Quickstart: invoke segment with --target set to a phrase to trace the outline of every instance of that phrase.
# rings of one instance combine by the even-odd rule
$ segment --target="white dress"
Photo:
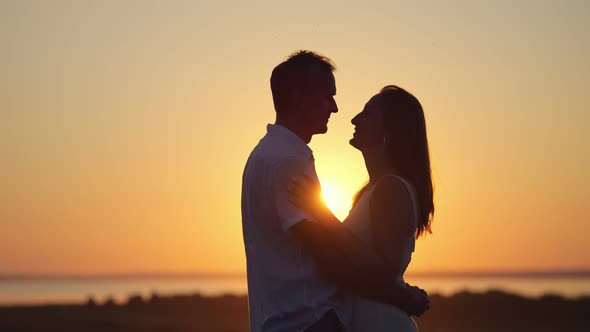
[[[352,331],[357,332],[365,331],[370,332],[415,332],[419,330],[414,320],[408,314],[396,307],[358,297],[353,300]],[[380,180],[367,188],[349,214],[344,223],[355,235],[372,247],[374,247],[371,231],[370,210],[370,201],[373,191]],[[391,280],[405,286],[403,275],[411,259],[412,252],[414,251],[415,239],[413,234],[405,239],[406,241],[404,248],[401,271],[396,280]],[[405,185],[411,197],[413,208],[414,225],[417,226],[418,214],[416,195],[413,187],[408,181],[398,176],[390,175],[385,176],[394,176],[401,180]]]

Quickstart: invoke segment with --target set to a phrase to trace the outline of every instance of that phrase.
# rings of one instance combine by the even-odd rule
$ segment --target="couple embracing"
[[[366,103],[364,109],[351,120],[356,129],[349,143],[363,154],[370,181],[357,193],[349,214],[341,223],[320,199],[321,188],[316,174],[312,150],[307,146],[313,135],[326,133],[329,117],[337,111],[334,65],[330,59],[309,51],[298,51],[273,69],[270,82],[276,115],[275,123],[267,126],[267,132],[250,154],[244,170],[242,184],[242,223],[247,265],[250,328],[251,332],[298,331],[315,332],[358,331],[418,331],[417,327],[411,316],[420,316],[430,307],[426,292],[405,282],[403,276],[408,265],[418,237],[429,232],[434,211],[429,152],[423,110],[418,100],[406,90],[393,85],[384,87]]]

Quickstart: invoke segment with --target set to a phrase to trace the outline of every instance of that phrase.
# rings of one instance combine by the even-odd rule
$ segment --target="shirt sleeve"
[[[293,205],[289,200],[288,188],[291,178],[303,176],[304,174],[311,175],[306,172],[308,168],[307,161],[294,157],[289,157],[281,160],[275,163],[272,168],[272,192],[280,223],[283,230],[286,231],[299,222],[304,220],[313,221],[310,215],[301,209]]]

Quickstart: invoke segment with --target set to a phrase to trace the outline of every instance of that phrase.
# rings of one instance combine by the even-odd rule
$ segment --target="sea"
[[[204,296],[235,295],[247,295],[247,281],[245,276],[210,276],[204,275],[180,276],[144,275],[142,276],[88,276],[68,277],[52,276],[48,277],[8,276],[0,277],[0,306],[21,306],[53,304],[71,304],[86,303],[90,300],[99,303],[110,300],[122,304],[131,296],[140,296],[148,300],[151,296],[185,295],[200,294]],[[548,295],[557,295],[567,298],[576,298],[590,295],[590,272],[569,274],[434,274],[410,275],[405,278],[407,282],[425,289],[430,294],[437,294],[446,296],[465,291],[477,293],[499,290],[533,298]]]

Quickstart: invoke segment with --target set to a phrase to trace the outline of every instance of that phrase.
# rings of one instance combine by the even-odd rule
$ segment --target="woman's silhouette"
[[[351,121],[355,126],[355,133],[349,143],[363,154],[370,181],[357,193],[350,213],[344,222],[355,235],[372,247],[390,263],[397,273],[397,279],[390,282],[404,284],[403,275],[410,261],[416,238],[431,231],[430,225],[434,214],[433,195],[429,151],[424,116],[422,106],[414,96],[402,88],[391,85],[385,87],[367,102],[362,112],[355,116]],[[418,331],[415,322],[404,312],[396,307],[356,297],[353,301],[353,331]],[[311,213],[318,222],[332,222],[335,218],[324,204],[318,204],[319,184],[306,178],[299,178],[292,181],[290,189],[293,202]]]

